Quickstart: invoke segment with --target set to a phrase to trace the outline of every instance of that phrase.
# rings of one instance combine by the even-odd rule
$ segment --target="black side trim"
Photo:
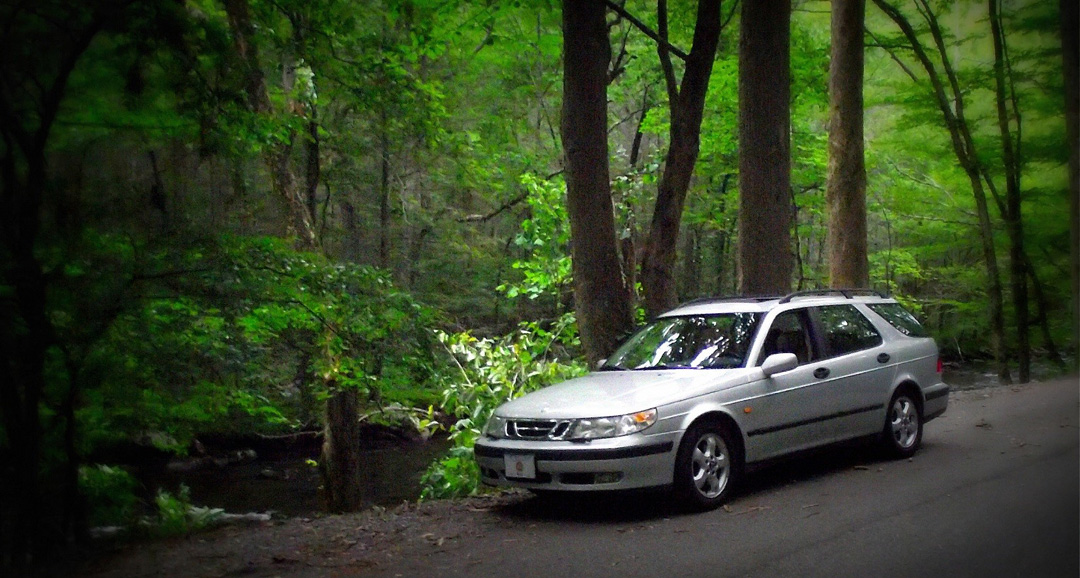
[[[950,388],[946,387],[942,389],[931,394],[926,396],[925,399],[926,401],[930,401],[938,398],[948,396],[949,394],[949,389]]]
[[[884,404],[877,404],[879,405],[870,406],[805,420],[780,425],[768,428],[764,428],[747,432],[748,437],[772,433],[803,426],[872,411],[880,410],[884,408]]]
[[[475,456],[498,458],[508,453],[531,453],[538,461],[586,461],[620,459],[639,457],[670,452],[673,448],[673,442],[666,442],[657,444],[645,446],[622,448],[574,450],[568,449],[531,451],[499,448],[483,445],[477,442],[474,446],[474,452]]]

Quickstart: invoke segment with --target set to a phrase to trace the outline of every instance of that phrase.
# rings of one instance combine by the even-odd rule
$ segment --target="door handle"
[[[891,358],[889,354],[887,353],[880,353],[877,357],[877,361],[880,363],[887,363]]]
[[[818,367],[813,373],[814,377],[821,379],[826,378],[830,373],[830,369],[823,367]]]

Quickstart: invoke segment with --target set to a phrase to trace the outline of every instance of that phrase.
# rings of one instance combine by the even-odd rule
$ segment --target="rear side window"
[[[820,307],[817,311],[817,316],[824,332],[828,358],[874,347],[882,343],[882,338],[873,324],[854,307],[846,305]]]
[[[913,315],[897,303],[883,303],[879,304],[869,304],[869,308],[886,320],[897,330],[911,337],[929,337],[928,333]]]

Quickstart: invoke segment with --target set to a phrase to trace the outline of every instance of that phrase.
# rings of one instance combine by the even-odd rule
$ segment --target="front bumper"
[[[678,433],[648,436],[636,434],[587,442],[541,441],[483,438],[477,441],[474,447],[475,458],[480,468],[482,482],[488,485],[566,491],[625,490],[669,485],[672,481]],[[507,456],[517,459],[523,457],[535,464],[535,475],[531,478],[507,477]]]

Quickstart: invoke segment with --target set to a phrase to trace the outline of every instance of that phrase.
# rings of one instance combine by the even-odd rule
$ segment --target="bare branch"
[[[627,20],[650,38],[657,42],[665,45],[668,50],[677,57],[685,61],[688,57],[687,53],[672,45],[662,38],[655,32],[642,22],[633,16],[622,7],[611,0],[606,0],[606,5],[613,11]]]
[[[473,214],[475,215],[468,215],[458,220],[458,222],[466,222],[471,223],[482,222],[486,222],[523,202],[528,199],[528,191],[508,201],[493,211],[485,215]]]
[[[658,22],[658,34],[663,41],[658,44],[657,50],[665,80],[666,88],[669,102],[673,112],[678,102],[678,86],[670,56],[670,52],[667,47],[668,33],[668,17],[667,4],[666,0],[658,0],[657,6]]]

